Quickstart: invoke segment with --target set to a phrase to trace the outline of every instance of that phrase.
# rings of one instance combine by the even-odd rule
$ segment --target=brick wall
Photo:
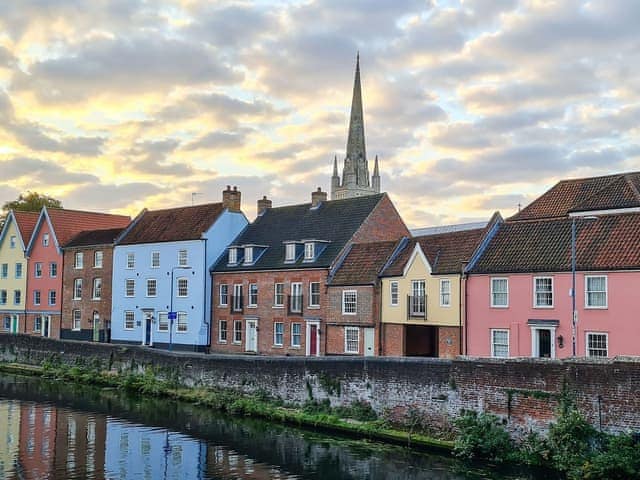
[[[382,323],[382,333],[383,355],[393,357],[397,356],[399,357],[404,356],[405,352],[404,343],[405,336],[404,325],[387,323]]]
[[[460,354],[460,327],[440,327],[438,327],[438,353],[440,358],[454,358]]]
[[[463,408],[499,414],[513,433],[521,434],[529,429],[544,431],[555,418],[558,394],[563,393],[575,399],[579,408],[594,425],[608,431],[640,430],[640,363],[635,359],[600,360],[488,359],[443,359],[368,357],[273,357],[242,355],[179,354],[142,347],[56,340],[24,335],[0,334],[0,360],[38,365],[54,355],[71,365],[80,362],[94,365],[98,362],[105,368],[117,371],[143,371],[149,365],[161,374],[179,378],[185,386],[209,386],[231,388],[244,392],[265,391],[293,403],[302,403],[311,395],[316,399],[328,398],[334,405],[351,403],[357,400],[367,400],[377,412],[388,410],[402,416],[409,408],[420,410],[426,424],[435,427],[447,427]]]
[[[389,197],[385,194],[377,206],[366,219],[355,234],[352,240],[355,243],[371,242],[389,240],[396,240],[404,236],[410,236],[410,233]]]

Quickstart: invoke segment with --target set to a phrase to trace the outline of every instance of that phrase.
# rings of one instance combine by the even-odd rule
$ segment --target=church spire
[[[359,57],[359,51],[357,54],[355,75],[350,118],[349,127],[346,156],[357,162],[362,158],[362,162],[366,161],[366,156],[364,130],[363,111],[360,76]]]
[[[380,193],[380,185],[379,164],[378,157],[376,154],[375,160],[374,169],[372,177],[371,185],[374,190],[376,193]]]

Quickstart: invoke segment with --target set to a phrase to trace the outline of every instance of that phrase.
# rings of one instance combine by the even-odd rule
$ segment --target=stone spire
[[[338,173],[337,156],[337,154],[334,158],[333,174],[331,180],[331,189],[332,195],[340,186],[340,177]]]
[[[374,170],[371,181],[371,185],[375,192],[378,193],[380,192],[380,183],[379,166],[379,162],[378,157],[376,154],[374,166]]]
[[[366,162],[366,156],[364,130],[363,111],[361,88],[359,60],[359,51],[357,57],[351,109],[349,128],[346,152],[346,156],[352,160],[358,162],[360,158]]]

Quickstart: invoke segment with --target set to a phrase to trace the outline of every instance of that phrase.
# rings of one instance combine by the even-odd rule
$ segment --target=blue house
[[[209,269],[232,241],[249,223],[240,209],[240,191],[228,187],[223,193],[223,202],[152,211],[143,210],[116,241],[113,257],[111,332],[111,342],[137,344],[187,351],[203,351],[209,346],[211,318],[211,279]]]

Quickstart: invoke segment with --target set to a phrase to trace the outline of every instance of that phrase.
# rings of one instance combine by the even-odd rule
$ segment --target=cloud
[[[124,209],[130,205],[140,202],[144,205],[148,201],[148,197],[164,192],[166,189],[154,184],[143,182],[135,182],[116,185],[110,184],[104,184],[97,182],[90,185],[79,186],[63,196],[63,204],[68,208],[77,208],[93,210],[107,210]]]
[[[90,174],[73,172],[56,163],[35,158],[25,157],[15,157],[9,160],[5,160],[0,162],[2,169],[2,182],[10,182],[22,178],[27,178],[30,182],[39,186],[46,185],[70,185],[90,183],[98,183],[99,179],[95,176]]]
[[[250,130],[246,129],[232,132],[216,131],[205,134],[184,146],[184,150],[212,149],[219,150],[240,147],[244,145],[247,141],[246,137]]]

